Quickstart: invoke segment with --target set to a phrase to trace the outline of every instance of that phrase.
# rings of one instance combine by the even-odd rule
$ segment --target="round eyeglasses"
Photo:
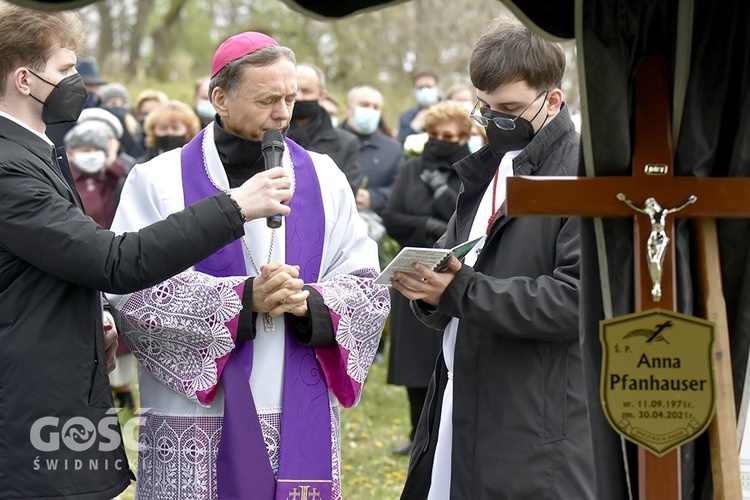
[[[495,116],[495,117],[490,116],[493,112],[491,109],[481,105],[478,98],[470,114],[471,120],[476,124],[486,128],[492,121],[499,129],[509,131],[515,129],[515,121],[528,110],[538,99],[544,95],[546,101],[546,96],[552,90],[545,90],[540,93],[524,110],[513,118],[499,117]],[[479,114],[475,114],[479,106]]]

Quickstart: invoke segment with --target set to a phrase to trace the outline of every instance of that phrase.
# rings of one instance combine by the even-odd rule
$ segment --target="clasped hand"
[[[261,273],[255,277],[253,284],[253,311],[260,313],[267,313],[273,317],[286,313],[290,313],[297,316],[306,316],[308,312],[307,298],[310,292],[302,289],[304,282],[299,277],[299,266],[288,265],[278,261],[274,261],[261,267]]]

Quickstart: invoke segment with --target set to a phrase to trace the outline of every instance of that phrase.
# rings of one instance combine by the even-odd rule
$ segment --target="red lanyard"
[[[499,166],[494,177],[493,183],[492,202],[492,212],[489,218],[486,231],[486,235],[489,235],[492,226],[496,218],[499,213],[503,208],[505,204],[505,199],[503,202],[496,210],[496,201],[497,187],[500,169]]]

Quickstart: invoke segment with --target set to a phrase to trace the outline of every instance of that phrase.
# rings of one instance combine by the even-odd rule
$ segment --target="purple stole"
[[[247,498],[283,500],[297,498],[303,493],[320,495],[312,498],[327,499],[332,496],[331,429],[328,389],[313,349],[299,343],[291,332],[292,326],[287,321],[285,336],[285,359],[278,481],[274,476],[248,381],[252,370],[253,340],[239,343],[228,359],[221,376],[225,394],[225,408],[217,460],[217,487],[220,500]],[[290,140],[286,140],[294,169],[295,185],[305,189],[297,189],[289,204],[292,213],[284,220],[286,234],[286,263],[300,265],[300,277],[307,283],[318,282],[322,256],[325,221],[320,186],[311,158],[305,150]],[[182,149],[181,158],[185,206],[219,192],[209,178],[205,169],[202,146],[205,129]],[[195,266],[196,270],[217,277],[247,275],[242,243],[236,240]]]

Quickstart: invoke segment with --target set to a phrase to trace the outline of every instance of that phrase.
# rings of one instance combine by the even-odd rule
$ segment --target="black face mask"
[[[515,151],[524,149],[531,141],[536,133],[531,123],[527,120],[519,117],[515,121],[515,128],[512,130],[503,130],[497,127],[494,123],[490,123],[486,128],[487,137],[492,151],[494,155],[500,155],[510,151]],[[494,111],[489,111],[490,117],[500,117],[513,119],[516,116]]]
[[[447,142],[436,139],[429,139],[425,144],[423,151],[423,158],[429,162],[443,162],[447,161],[452,162],[458,156],[462,157],[466,155],[460,155],[459,153],[468,153],[468,150],[465,145],[462,145],[457,142]]]
[[[316,116],[322,108],[320,106],[317,100],[313,100],[309,101],[299,101],[295,102],[292,114],[292,120],[307,119]]]
[[[164,152],[180,147],[184,146],[188,141],[185,135],[167,135],[163,136],[155,136],[154,139],[155,148],[160,151]]]
[[[483,116],[490,118],[499,117],[514,120],[515,126],[514,130],[502,130],[493,123],[488,124],[486,131],[489,144],[494,155],[501,155],[509,151],[516,151],[524,149],[537,134],[531,122],[521,117],[483,108],[482,111]],[[537,113],[532,117],[532,121],[537,117],[544,107],[545,100]]]
[[[101,108],[108,111],[120,119],[124,119],[129,113],[129,109],[119,106],[101,106]]]
[[[77,73],[64,78],[56,84],[49,82],[29,69],[32,74],[46,83],[54,87],[44,102],[32,95],[30,96],[42,104],[43,104],[42,121],[47,125],[63,123],[76,122],[87,103],[88,95],[85,85],[81,76]]]

